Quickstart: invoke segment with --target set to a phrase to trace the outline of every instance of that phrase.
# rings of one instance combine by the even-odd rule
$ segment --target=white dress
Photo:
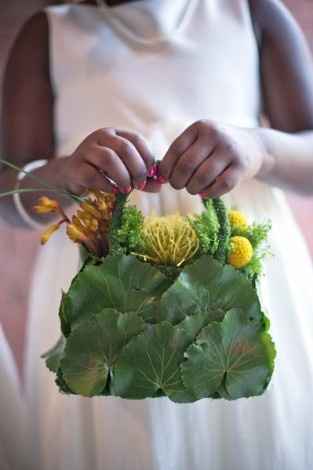
[[[26,372],[26,391],[22,398],[18,392],[12,359],[9,354],[0,357],[0,372],[11,388],[0,390],[1,415],[0,446],[1,470],[47,470],[308,470],[313,467],[313,271],[308,251],[281,192],[256,181],[248,181],[227,196],[228,203],[237,205],[254,220],[272,219],[271,245],[274,256],[268,259],[261,287],[262,298],[271,320],[271,330],[278,352],[275,371],[268,390],[261,397],[230,402],[204,399],[192,404],[176,404],[165,398],[130,401],[112,397],[89,399],[58,394],[52,375],[40,357],[56,340],[59,334],[58,307],[62,288],[66,289],[78,266],[77,248],[61,233],[56,234],[39,255],[30,302]],[[148,139],[157,157],[161,157],[172,140],[190,124],[201,118],[209,118],[225,124],[250,127],[258,126],[261,104],[258,53],[247,0],[144,0],[109,8],[78,5],[50,7],[47,11],[50,26],[51,76],[56,95],[56,135],[59,155],[68,155],[91,132],[100,127],[111,126],[139,131]],[[132,197],[146,213],[153,209],[161,213],[200,211],[200,199],[165,186],[159,196],[135,192]],[[27,425],[27,441],[17,441],[11,436],[22,436],[21,428]]]

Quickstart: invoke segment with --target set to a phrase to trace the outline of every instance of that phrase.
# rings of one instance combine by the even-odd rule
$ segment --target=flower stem
[[[37,192],[41,192],[44,190],[41,188],[24,188],[26,189],[20,188],[21,189],[17,189],[1,193],[0,191],[0,198],[6,197],[18,193],[26,193]],[[59,193],[59,190],[55,189],[50,189],[46,191]]]
[[[39,185],[48,190],[58,193],[75,201],[76,202],[81,203],[85,200],[79,196],[73,194],[68,191],[63,190],[54,186],[50,186],[47,182],[36,176],[31,172],[29,172],[22,168],[4,159],[0,159],[0,163],[1,163],[18,172],[22,172],[30,178],[37,182]],[[4,193],[0,193],[1,197],[7,196],[19,191],[22,192],[43,191],[39,189],[34,190],[20,189]]]

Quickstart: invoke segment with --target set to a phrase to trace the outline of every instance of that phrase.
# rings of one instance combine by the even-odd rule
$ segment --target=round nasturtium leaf
[[[202,329],[195,343],[190,346],[185,354],[186,360],[181,367],[183,380],[186,387],[199,399],[213,396],[217,391],[226,399],[235,399],[259,395],[263,393],[270,379],[273,369],[274,350],[269,336],[263,329],[262,322],[246,321],[244,313],[236,308],[227,313],[223,321],[213,323]]]
[[[147,301],[159,296],[168,288],[170,282],[160,271],[149,264],[138,261],[135,256],[127,256],[119,255],[117,256],[107,256],[101,264],[87,264],[76,277],[71,286],[69,291],[66,295],[63,310],[63,317],[67,319],[71,325],[82,318],[106,308],[114,308],[121,312],[125,312],[140,311]]]
[[[62,296],[61,303],[59,309],[59,316],[61,327],[62,334],[66,337],[70,334],[71,329],[70,318],[68,317],[68,313],[70,310],[70,304],[68,295],[64,292],[62,292]]]
[[[96,314],[90,315],[88,319],[84,319],[73,328],[67,340],[63,358],[61,362],[61,367],[64,380],[70,389],[74,392],[84,396],[91,396],[98,395],[102,393],[107,383],[110,368],[116,360],[120,352],[130,339],[139,334],[144,328],[144,321],[134,312],[123,314],[113,309],[104,309]]]
[[[223,320],[226,312],[233,308],[239,308],[244,312],[246,319],[260,320],[262,316],[260,304],[257,294],[250,281],[246,278],[237,270],[227,265],[223,265],[210,256],[202,256],[202,257],[184,269],[171,287],[163,294],[160,305],[161,320],[166,319],[174,324],[178,323],[184,319],[186,315],[192,315],[196,313],[201,313],[207,318],[207,322],[218,321]]]
[[[162,322],[161,324],[155,325],[147,325],[146,329],[143,333],[132,339],[124,349],[113,367],[112,382],[112,388],[113,394],[122,397],[133,399],[141,399],[149,397],[156,397],[162,392],[166,394],[171,400],[179,402],[190,402],[195,400],[194,395],[186,390],[182,381],[180,371],[180,365],[184,357],[184,352],[190,343],[190,337],[185,330],[178,327],[173,327],[169,322]]]
[[[52,348],[40,357],[46,359],[46,364],[49,370],[56,373],[57,372],[59,368],[60,362],[63,356],[65,347],[65,339],[63,335],[62,335],[53,348]]]

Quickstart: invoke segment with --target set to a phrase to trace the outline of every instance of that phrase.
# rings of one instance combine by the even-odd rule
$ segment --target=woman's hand
[[[202,120],[196,122],[189,127],[173,142],[160,165],[159,172],[162,182],[168,181],[176,189],[186,188],[190,194],[199,194],[203,197],[219,197],[235,188],[242,180],[254,177],[260,170],[263,164],[266,152],[263,144],[254,129],[250,129],[219,126],[207,120]]]
[[[143,137],[135,133],[109,128],[104,128],[96,131],[89,135],[78,147],[72,155],[64,159],[63,168],[62,170],[65,188],[75,194],[80,195],[89,188],[101,190],[108,192],[115,192],[119,191],[127,194],[134,188],[154,192],[160,190],[160,184],[154,183],[147,184],[147,177],[153,173],[154,159]]]

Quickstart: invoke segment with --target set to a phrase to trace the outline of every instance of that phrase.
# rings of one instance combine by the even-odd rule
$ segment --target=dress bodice
[[[260,105],[258,53],[247,0],[139,0],[113,7],[104,6],[66,5],[47,8],[50,27],[51,74],[56,97],[55,110],[56,134],[59,154],[65,155],[72,151],[87,134],[100,127],[108,126],[132,129],[147,135],[155,124],[178,120],[187,123],[203,118],[209,118],[223,123],[241,126],[255,126],[258,121]]]

